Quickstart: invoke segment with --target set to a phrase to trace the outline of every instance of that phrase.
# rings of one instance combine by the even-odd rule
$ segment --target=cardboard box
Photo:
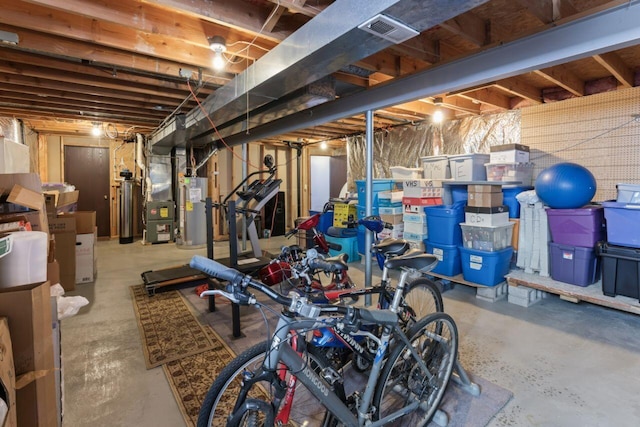
[[[50,283],[46,282],[17,286],[9,286],[0,288],[0,313],[8,318],[10,332],[12,339],[13,354],[16,378],[23,374],[36,371],[49,370],[53,368],[53,351],[50,294]]]
[[[42,203],[38,206],[34,199],[34,193],[41,193],[41,182],[38,174],[32,173],[18,173],[14,174],[0,174],[0,194],[4,193],[13,194],[12,200],[19,201],[15,204],[27,203],[27,205],[22,205],[32,210],[24,212],[5,214],[0,215],[0,223],[8,223],[18,221],[28,221],[31,225],[32,231],[38,231],[49,232],[47,217],[45,207],[44,198],[41,199]]]
[[[49,224],[51,234],[53,234],[55,239],[56,257],[60,267],[60,283],[66,291],[71,291],[75,289],[76,261],[75,251],[76,239],[76,221],[74,217],[61,216],[51,220]]]
[[[15,374],[11,339],[7,317],[0,317],[0,380],[4,388],[6,395],[5,402],[7,406],[7,413],[2,424],[3,418],[0,416],[0,424],[4,427],[17,427],[15,380]]]
[[[16,380],[17,419],[19,426],[58,427],[59,414],[57,409],[55,383],[55,371],[52,366],[51,370],[33,372]]]
[[[42,193],[37,191],[30,190],[16,183],[11,190],[7,198],[8,202],[16,204],[27,207],[34,210],[38,210],[42,209],[44,201]]]
[[[487,185],[478,184],[474,185],[468,185],[468,193],[501,193],[502,191],[502,186],[500,185]]]
[[[60,266],[57,260],[53,260],[53,261],[48,263],[47,266],[47,281],[49,281],[52,285],[61,283],[60,282]]]
[[[63,213],[58,217],[66,218],[71,217],[75,218],[76,223],[75,228],[77,234],[89,234],[93,233],[96,226],[96,211],[77,211],[70,213]]]
[[[47,207],[47,213],[50,218],[55,218],[58,214],[74,212],[77,210],[77,203],[79,196],[79,191],[77,190],[69,192],[60,192],[57,190],[44,191],[45,204]]]
[[[503,192],[496,193],[480,192],[468,192],[468,198],[467,205],[474,207],[492,207],[499,206],[503,204]]]
[[[93,282],[95,279],[97,271],[97,254],[96,250],[97,232],[96,226],[94,228],[94,232],[87,234],[76,234],[76,272],[75,276],[76,284],[87,283]]]

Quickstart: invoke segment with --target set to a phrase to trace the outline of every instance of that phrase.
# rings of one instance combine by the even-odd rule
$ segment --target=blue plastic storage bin
[[[459,247],[462,265],[462,271],[464,279],[471,282],[487,286],[494,286],[504,281],[504,277],[509,271],[511,258],[513,253],[513,248],[509,247],[499,251],[489,252]]]
[[[444,205],[428,206],[424,208],[427,219],[427,226],[429,241],[432,243],[444,245],[462,245],[462,234],[459,224],[464,222],[464,207],[466,202],[459,202],[452,205]]]
[[[336,256],[343,253],[348,254],[348,263],[357,262],[360,260],[360,255],[358,252],[357,236],[344,238],[338,238],[325,235],[325,238],[327,242],[341,245],[341,250],[337,251],[330,248],[329,254],[332,256]]]
[[[621,203],[608,201],[602,203],[604,210],[604,216],[606,220],[606,233],[608,243],[614,245],[640,248],[640,204]]]
[[[357,205],[357,218],[360,219],[364,218],[366,215],[366,207],[363,205]],[[372,215],[379,215],[379,208],[376,206],[372,206]]]
[[[437,265],[432,271],[435,273],[450,276],[454,276],[460,274],[462,270],[461,262],[458,245],[442,245],[433,243],[427,239],[424,242],[427,253],[434,254],[439,260]]]
[[[374,179],[372,183],[373,205],[378,207],[378,193],[382,191],[390,191],[394,189],[394,180],[390,179]],[[358,205],[366,206],[366,180],[356,180],[356,184],[358,196]]]
[[[322,233],[327,233],[328,229],[333,225],[334,210],[329,210],[321,215],[317,228],[318,231]],[[308,215],[312,216],[321,212],[315,211],[310,210]]]
[[[466,202],[468,199],[468,194],[467,185],[448,185],[451,190],[452,200],[452,204],[460,202]]]
[[[517,195],[522,192],[531,190],[535,187],[527,186],[504,186],[502,190],[503,192],[503,204],[508,206],[509,210],[509,218],[520,218],[520,204],[516,198]]]

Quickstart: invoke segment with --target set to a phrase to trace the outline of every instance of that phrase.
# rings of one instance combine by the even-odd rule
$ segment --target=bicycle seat
[[[348,258],[348,254],[343,253],[333,257],[329,257],[324,259],[324,261],[329,263],[332,265],[337,266],[341,270],[348,270],[348,263],[347,265]]]
[[[385,256],[400,255],[406,252],[409,248],[409,244],[406,240],[393,238],[387,238],[372,246],[372,252],[381,254]]]
[[[388,259],[384,264],[388,269],[393,269],[408,268],[417,270],[425,273],[432,270],[438,264],[438,259],[432,254],[428,254],[424,253],[418,249],[413,249],[402,255]]]

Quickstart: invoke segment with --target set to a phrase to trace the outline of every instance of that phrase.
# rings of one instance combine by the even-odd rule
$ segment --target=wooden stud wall
[[[563,101],[524,108],[521,115],[521,143],[531,148],[531,161],[535,163],[534,177],[547,167],[562,161],[577,163],[589,169],[595,176],[598,186],[594,201],[614,200],[617,196],[616,183],[640,184],[640,103],[640,87],[632,88],[571,99]]]

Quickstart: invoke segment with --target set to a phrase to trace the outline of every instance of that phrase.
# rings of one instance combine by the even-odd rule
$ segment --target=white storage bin
[[[640,184],[631,184],[619,183],[616,185],[617,189],[617,203],[625,203],[640,204]]]
[[[408,168],[400,166],[392,166],[390,168],[393,180],[405,180],[418,179],[422,179],[423,175],[423,169],[419,168]]]
[[[485,181],[487,178],[485,164],[489,162],[490,156],[489,154],[482,154],[477,153],[473,154],[466,154],[449,156],[449,164],[451,172],[451,178],[460,181]]]
[[[435,179],[439,180],[444,179],[448,179],[452,176],[449,167],[449,160],[448,156],[444,155],[445,156],[432,156],[420,157],[423,165],[423,175],[425,179]]]
[[[496,226],[480,226],[463,223],[459,224],[462,230],[463,246],[466,248],[493,252],[501,250],[511,246],[514,223],[511,222],[504,225]]]
[[[517,144],[502,144],[504,145],[490,146],[490,163],[527,163],[530,159],[530,151],[528,146]]]
[[[532,185],[533,177],[533,171],[534,163],[489,163],[485,165],[486,167],[487,181],[496,181],[519,182],[519,185],[528,186]]]

